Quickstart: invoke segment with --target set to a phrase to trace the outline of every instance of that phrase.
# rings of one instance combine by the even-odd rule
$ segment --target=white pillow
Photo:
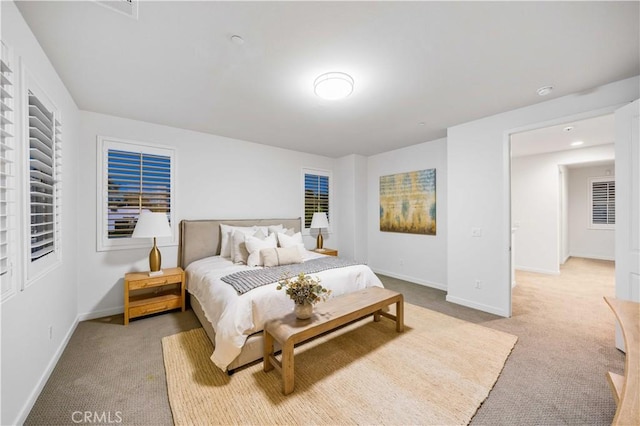
[[[249,254],[246,262],[248,266],[263,266],[264,264],[262,256],[260,254],[260,250],[270,248],[277,248],[277,243],[276,234],[273,233],[264,239],[260,239],[253,236],[245,236],[245,242],[246,248]]]
[[[268,229],[269,234],[274,233],[272,234],[276,234],[279,232],[284,232],[285,229],[283,225],[281,224],[277,225],[270,225],[267,227]]]
[[[221,248],[220,257],[231,258],[231,251],[230,253],[231,245],[230,243],[231,239],[231,235],[234,230],[239,230],[246,233],[253,234],[256,230],[255,226],[247,227],[233,226],[222,224],[220,226],[221,244]]]
[[[279,246],[283,248],[298,247],[301,255],[305,253],[306,249],[305,249],[301,232],[297,232],[291,236],[287,235],[284,233],[278,233],[278,238]]]
[[[290,247],[286,248],[269,248],[261,250],[260,253],[264,261],[264,266],[269,267],[292,264],[298,263],[302,263],[302,257],[297,247]]]
[[[230,259],[235,263],[246,264],[249,254],[246,247],[245,238],[252,234],[247,234],[243,231],[235,229],[232,234],[231,240]],[[263,240],[265,237],[261,230],[259,230],[253,233],[253,237]]]

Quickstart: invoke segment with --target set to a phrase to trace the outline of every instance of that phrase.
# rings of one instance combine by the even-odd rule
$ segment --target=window
[[[99,137],[102,166],[98,168],[100,173],[99,182],[102,196],[99,201],[98,250],[105,250],[119,248],[148,247],[148,241],[133,240],[131,237],[140,212],[144,210],[166,213],[170,224],[174,223],[175,213],[172,205],[174,186],[174,149],[130,141]],[[173,238],[170,243],[176,243]]]
[[[30,240],[28,244],[28,279],[32,279],[57,263],[61,257],[62,163],[61,126],[59,113],[48,97],[30,80],[27,86],[28,126],[27,133],[29,138],[28,149],[29,172],[28,185],[28,209],[29,219],[27,223]]]
[[[612,229],[615,224],[615,180],[611,177],[606,177],[602,178],[593,178],[589,179],[590,209],[590,228],[599,229]]]
[[[324,171],[303,169],[304,191],[304,228],[309,230],[314,212],[326,212],[330,223],[331,222],[330,207],[331,192],[330,177],[330,172]]]
[[[15,248],[15,199],[14,154],[15,143],[14,134],[14,90],[12,64],[7,46],[2,42],[0,60],[0,266],[1,300],[3,301],[15,293],[15,282],[13,271]]]

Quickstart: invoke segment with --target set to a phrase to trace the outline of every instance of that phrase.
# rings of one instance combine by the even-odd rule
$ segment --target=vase
[[[309,319],[311,316],[313,312],[313,305],[309,303],[305,302],[306,303],[300,304],[296,303],[294,306],[294,312],[297,318],[300,319]]]

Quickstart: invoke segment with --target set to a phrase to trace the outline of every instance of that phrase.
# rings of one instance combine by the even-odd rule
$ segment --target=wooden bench
[[[640,425],[640,303],[612,298],[604,297],[607,303],[613,311],[622,330],[625,346],[625,362],[624,377],[608,371],[607,376],[617,407],[616,413],[611,425]]]
[[[283,393],[286,395],[292,392],[294,387],[294,345],[303,342],[356,320],[372,315],[375,322],[379,321],[381,315],[396,320],[396,332],[402,332],[404,328],[404,316],[403,295],[391,290],[379,287],[371,287],[351,293],[339,296],[326,302],[315,305],[312,317],[307,320],[298,320],[293,313],[282,318],[269,321],[265,324],[264,333],[264,357],[263,364],[265,373],[275,368],[281,373],[283,380]],[[274,355],[274,340],[280,343],[282,347],[281,363]],[[396,316],[381,310],[394,303],[396,304]]]

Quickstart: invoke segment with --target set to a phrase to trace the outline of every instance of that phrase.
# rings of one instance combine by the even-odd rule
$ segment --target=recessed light
[[[573,130],[575,128],[572,126],[567,126],[566,128],[565,126],[563,130],[566,132],[569,132]]]
[[[575,141],[571,143],[571,146],[579,146],[584,144],[584,142],[582,141]]]
[[[537,94],[540,96],[545,96],[549,94],[553,91],[553,86],[545,86],[538,89],[537,90]]]
[[[335,100],[344,98],[348,96],[352,93],[354,85],[354,81],[352,77],[347,74],[340,72],[331,72],[320,75],[314,82],[314,92],[321,98],[329,100]]]

